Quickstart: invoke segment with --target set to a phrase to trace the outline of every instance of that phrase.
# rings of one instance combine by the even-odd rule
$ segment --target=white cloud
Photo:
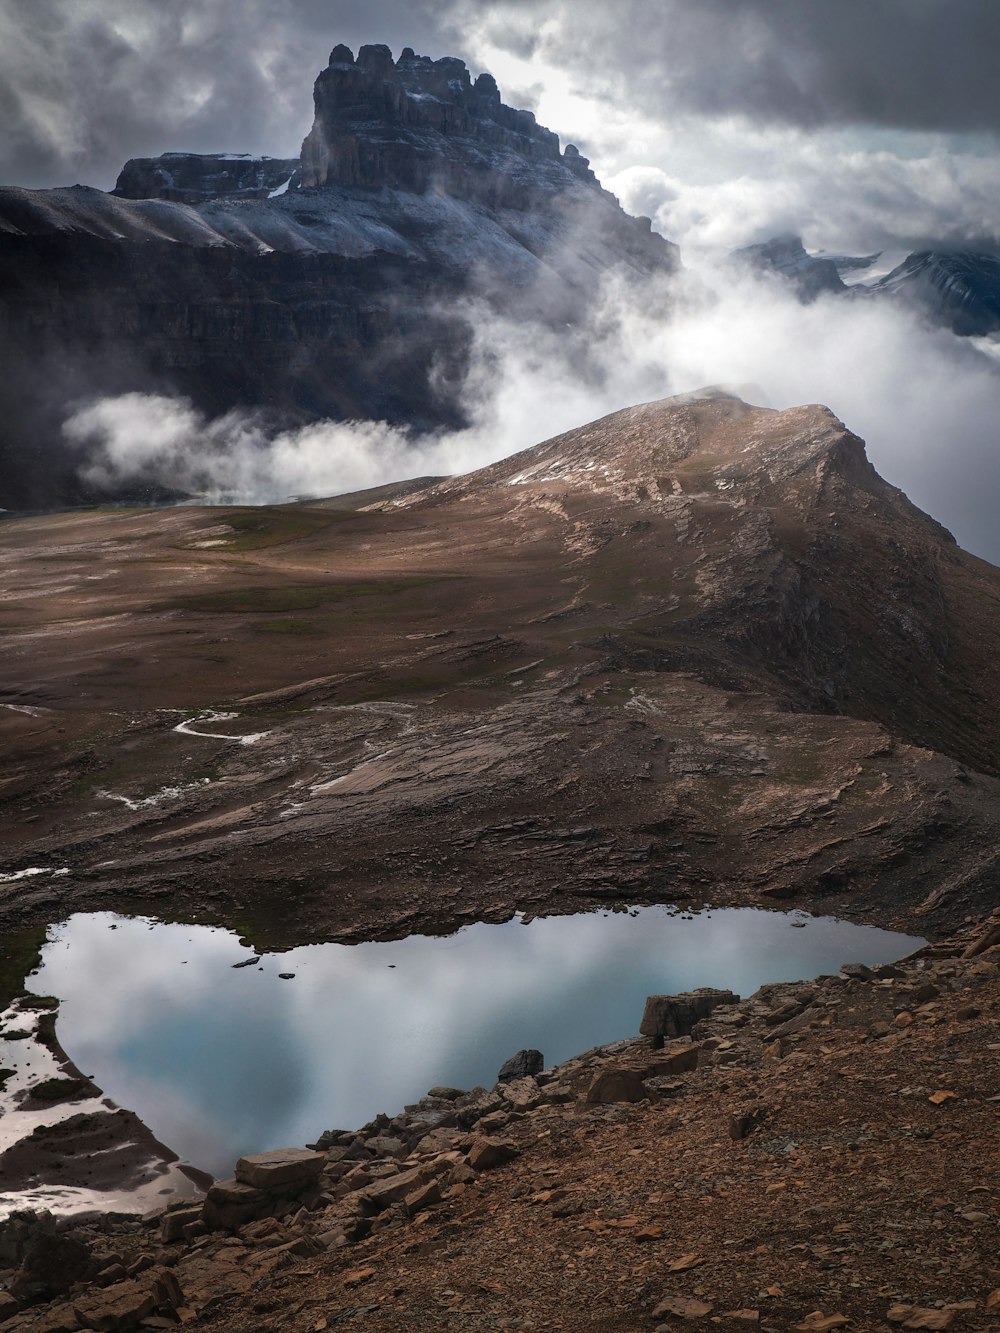
[[[1000,491],[1000,366],[986,348],[942,330],[924,327],[906,309],[884,302],[827,297],[803,307],[779,281],[706,269],[671,287],[641,294],[609,279],[587,327],[548,333],[488,317],[471,320],[479,338],[464,396],[473,421],[467,430],[414,438],[383,423],[319,423],[270,434],[257,418],[238,412],[207,422],[187,403],[136,393],[83,406],[65,425],[68,438],[91,451],[84,475],[99,483],[139,477],[244,501],[276,501],[292,495],[341,493],[411,476],[467,471],[618,408],[715,383],[759,385],[771,407],[823,402],[868,441],[870,456],[880,471],[981,555],[1000,561],[994,498]]]
[[[788,130],[764,144],[757,133],[748,137],[740,171],[722,179],[693,182],[653,164],[627,166],[607,178],[606,186],[618,195],[627,211],[640,211],[653,216],[658,230],[679,242],[686,257],[711,249],[728,250],[790,231],[802,235],[808,249],[863,254],[885,248],[921,248],[930,238],[943,243],[978,240],[996,233],[1000,209],[1000,177],[994,159],[974,155],[954,156],[940,142],[914,144],[917,155],[903,156],[885,150],[867,151],[845,144],[840,136],[807,136]],[[733,148],[735,129],[728,133]]]

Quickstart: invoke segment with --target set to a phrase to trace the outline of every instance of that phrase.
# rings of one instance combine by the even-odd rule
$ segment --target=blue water
[[[491,1086],[502,1061],[521,1047],[539,1047],[550,1065],[601,1043],[637,1034],[646,995],[708,986],[728,987],[746,996],[764,982],[812,978],[850,961],[890,962],[918,948],[922,940],[837,920],[747,909],[721,909],[692,916],[667,907],[646,907],[623,914],[606,912],[467,926],[454,935],[352,945],[324,944],[266,956],[257,966],[233,967],[253,955],[229,931],[99,914],[80,914],[53,929],[29,988],[61,998],[57,1034],[70,1057],[116,1102],[135,1111],[186,1162],[225,1176],[240,1153],[313,1141],[324,1128],[355,1128],[383,1110],[392,1115],[435,1084]]]

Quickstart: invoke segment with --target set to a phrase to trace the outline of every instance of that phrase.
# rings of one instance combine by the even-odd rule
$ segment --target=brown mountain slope
[[[393,932],[526,908],[557,911],[598,899],[757,902],[783,898],[905,922],[926,902],[925,930],[995,899],[1000,572],[958,550],[947,533],[874,473],[859,441],[822,407],[769,412],[720,395],[631,408],[475,474],[359,508],[186,509],[68,514],[0,526],[5,582],[0,710],[7,760],[1,785],[3,870],[69,871],[0,881],[0,923],[33,926],[81,906],[122,906],[236,922],[260,944]]]

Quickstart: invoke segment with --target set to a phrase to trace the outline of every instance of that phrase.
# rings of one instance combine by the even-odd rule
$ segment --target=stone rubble
[[[534,1328],[650,1330],[705,1325],[782,1330],[990,1329],[1000,1314],[996,1136],[1000,1034],[1000,947],[975,948],[1000,921],[1000,911],[978,928],[890,967],[848,967],[813,982],[765,986],[746,1000],[721,1004],[666,1050],[645,1037],[618,1042],[490,1090],[436,1089],[395,1117],[381,1116],[357,1131],[327,1130],[312,1149],[291,1148],[240,1158],[233,1181],[216,1183],[197,1207],[182,1200],[139,1221],[118,1215],[70,1225],[43,1214],[17,1214],[0,1229],[0,1324],[6,1333],[50,1333],[198,1327],[316,1332],[336,1324],[391,1329]],[[592,1096],[594,1088],[628,1091],[628,1097]]]

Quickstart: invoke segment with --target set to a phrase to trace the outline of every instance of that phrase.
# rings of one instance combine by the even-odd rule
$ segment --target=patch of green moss
[[[56,1016],[54,1012],[44,1012],[41,1016],[36,1031],[37,1039],[40,1044],[50,1048],[56,1046],[57,1042],[55,1026]]]
[[[168,609],[215,613],[251,614],[308,611],[348,599],[370,596],[387,596],[438,581],[432,578],[415,576],[380,580],[358,580],[324,584],[287,585],[276,587],[256,587],[220,590],[175,599],[166,605]]]
[[[26,930],[10,932],[0,937],[0,1010],[6,1009],[15,998],[25,993],[24,980],[40,961],[41,950],[46,938],[46,926],[40,926]]]
[[[265,621],[259,626],[260,630],[270,633],[289,635],[308,635],[322,632],[322,628],[313,621],[292,618]]]
[[[64,1100],[94,1091],[93,1086],[88,1080],[81,1078],[51,1078],[34,1085],[30,1090],[31,1098],[38,1101],[51,1102]]]
[[[233,536],[224,539],[226,544],[217,548],[220,552],[251,551],[278,545],[312,536],[343,520],[344,515],[337,512],[326,512],[297,508],[292,509],[271,507],[248,509],[236,509],[226,512],[224,521],[234,530]]]

